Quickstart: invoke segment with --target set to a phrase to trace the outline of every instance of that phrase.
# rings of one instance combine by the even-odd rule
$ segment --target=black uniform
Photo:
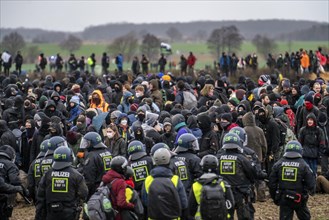
[[[36,207],[38,213],[42,213],[43,219],[51,220],[52,219],[56,220],[61,219],[78,219],[76,215],[80,213],[77,210],[80,200],[85,201],[88,194],[88,190],[85,181],[83,177],[80,173],[70,166],[60,170],[51,169],[42,177],[37,194],[38,203]],[[46,215],[46,218],[43,217]]]
[[[110,170],[110,164],[112,157],[111,153],[108,149],[104,147],[105,148],[94,148],[88,149],[88,150],[85,154],[84,161],[82,165],[82,173],[86,181],[87,186],[89,191],[88,198],[89,199],[90,197],[95,191],[99,185],[102,180],[102,176],[109,170]]]
[[[19,171],[17,167],[8,157],[1,155],[0,156],[0,178],[2,178],[6,184],[8,184],[16,186],[20,186],[21,184],[19,177]],[[10,192],[9,191],[4,194],[0,193],[0,219],[2,220],[2,219],[6,220],[7,218],[11,216],[13,208],[13,203],[15,199],[15,194],[9,194]]]
[[[256,176],[256,172],[254,168],[251,164],[249,160],[237,149],[227,149],[217,155],[219,160],[220,168],[220,174],[231,186],[235,201],[235,208],[237,211],[238,219],[253,219],[254,208],[253,208],[250,197],[251,197],[251,187],[254,182]],[[234,217],[234,212],[230,211],[230,215]]]
[[[308,193],[314,193],[315,185],[315,180],[314,175],[312,171],[305,161],[301,158],[291,158],[283,157],[274,165],[271,173],[269,179],[269,187],[271,196],[275,203],[280,206],[280,219],[293,219],[294,210],[295,211],[299,219],[308,220],[306,219],[311,219],[310,212],[307,206]]]
[[[151,170],[153,167],[153,162],[151,157],[146,155],[138,158],[134,158],[133,156],[130,157],[129,164],[133,170],[134,173],[133,180],[135,184],[135,190],[139,192],[140,194],[145,178],[149,175]]]
[[[33,199],[35,200],[35,198],[38,186],[42,176],[41,169],[41,163],[43,159],[44,155],[43,154],[39,154],[35,160],[31,163],[28,173],[28,189]]]
[[[178,152],[176,158],[186,162],[188,170],[188,182],[187,180],[185,185],[183,181],[183,183],[186,191],[188,196],[188,194],[195,179],[199,178],[202,174],[203,173],[200,165],[201,159],[193,153],[189,151],[185,151],[187,152]]]

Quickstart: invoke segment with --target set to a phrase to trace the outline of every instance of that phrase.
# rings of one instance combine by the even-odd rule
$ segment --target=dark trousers
[[[294,212],[296,212],[298,219],[309,220],[311,219],[311,217],[309,209],[308,209],[306,201],[305,202],[301,202],[303,203],[299,206],[296,206],[294,207],[287,204],[284,204],[280,205],[280,220],[292,220],[293,218]]]
[[[233,189],[233,193],[235,202],[235,209],[229,211],[229,213],[231,217],[231,219],[234,219],[234,210],[236,210],[238,218],[238,220],[253,220],[254,218],[255,209],[254,208],[251,201],[250,200],[250,195],[247,195],[240,192],[236,189]]]

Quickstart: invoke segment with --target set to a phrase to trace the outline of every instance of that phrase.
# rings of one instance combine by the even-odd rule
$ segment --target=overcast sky
[[[120,22],[146,23],[159,22],[184,22],[202,20],[210,20],[215,21],[228,20],[269,19],[283,19],[308,20],[324,22],[329,22],[329,0],[295,0],[291,1],[281,0],[264,1],[259,0],[249,1],[245,0],[237,1],[184,1],[180,0],[172,1],[103,1],[58,0],[54,1],[50,0],[40,0],[36,1],[26,0],[0,0],[0,27],[5,28],[15,28],[19,27],[32,28],[40,28],[49,30],[72,31],[81,31],[88,26]]]

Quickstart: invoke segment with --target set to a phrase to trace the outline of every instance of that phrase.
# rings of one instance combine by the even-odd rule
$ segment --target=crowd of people
[[[293,219],[294,210],[300,219],[311,219],[307,204],[308,196],[317,193],[329,193],[329,170],[328,166],[329,146],[328,138],[329,86],[321,77],[311,80],[302,77],[296,81],[277,75],[261,74],[256,81],[241,74],[237,84],[233,85],[225,74],[216,78],[203,71],[199,72],[195,80],[187,71],[177,76],[167,71],[165,57],[161,56],[159,63],[162,72],[150,74],[144,56],[141,61],[142,73],[138,70],[131,79],[122,69],[123,56],[119,54],[115,60],[118,70],[114,73],[108,72],[109,58],[104,52],[104,75],[96,77],[93,67],[90,72],[81,69],[73,54],[69,60],[70,69],[63,79],[52,73],[43,78],[22,80],[17,74],[1,75],[0,166],[0,219],[8,219],[12,212],[15,192],[26,192],[19,177],[19,170],[28,174],[27,188],[36,208],[36,219],[79,219],[81,202],[87,202],[103,183],[111,188],[110,199],[117,213],[114,219],[233,219],[235,210],[239,219],[253,219],[255,211],[252,203],[268,201],[267,190],[276,205],[280,206],[280,219]],[[41,53],[39,67],[44,71],[48,61]],[[223,73],[231,72],[221,58],[218,63]],[[87,59],[88,65],[95,67],[95,53]],[[195,57],[191,51],[193,64],[186,61],[187,67],[194,71]],[[83,212],[83,218],[88,220],[88,207]],[[55,64],[58,71],[57,61],[61,55],[57,54]],[[307,73],[302,63],[298,68],[305,70],[302,74]],[[308,66],[309,71],[314,71],[315,66]]]

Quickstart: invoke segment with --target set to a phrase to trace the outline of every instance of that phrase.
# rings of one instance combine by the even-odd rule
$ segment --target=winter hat
[[[231,123],[233,118],[232,117],[231,113],[225,113],[221,115],[221,119],[227,120],[227,121]]]
[[[83,115],[79,115],[79,118],[78,116],[77,122],[84,123],[86,122],[86,117]]]
[[[312,93],[311,94],[310,92],[306,94],[304,98],[305,102],[308,101],[313,104],[313,100],[314,101]]]
[[[282,87],[285,88],[290,88],[291,85],[289,80],[284,80],[282,84]]]
[[[78,105],[79,105],[80,101],[79,97],[77,96],[72,96],[72,99],[71,97],[70,102],[74,103]]]
[[[218,107],[220,107],[222,105],[222,101],[221,103],[220,99],[216,99],[214,102],[213,106]]]
[[[301,93],[302,95],[306,95],[310,90],[309,86],[305,85],[304,84],[301,88]]]
[[[137,111],[138,107],[138,104],[137,103],[133,103],[132,105],[131,103],[130,110],[134,112]]]
[[[239,103],[237,99],[235,98],[231,98],[231,100],[230,98],[228,102],[232,104],[234,107],[238,106],[238,102]]]
[[[288,101],[286,99],[282,99],[280,102],[281,106],[285,106],[288,105]]]
[[[80,85],[76,84],[74,84],[71,89],[72,91],[76,93],[80,93]]]
[[[242,89],[238,89],[235,93],[236,94],[236,98],[240,101],[243,100],[244,96],[246,93],[246,91]]]
[[[318,116],[318,122],[320,126],[325,126],[325,125],[327,121],[327,117],[326,113],[322,112],[320,112]]]
[[[163,124],[164,128],[166,125],[172,125],[172,123],[171,119],[167,117],[167,118],[164,119]]]
[[[171,79],[172,78],[168,75],[163,75],[162,78],[162,80],[166,81],[170,81]]]

